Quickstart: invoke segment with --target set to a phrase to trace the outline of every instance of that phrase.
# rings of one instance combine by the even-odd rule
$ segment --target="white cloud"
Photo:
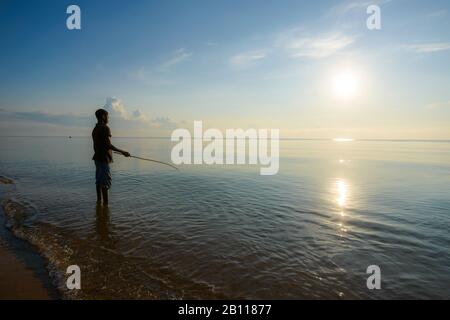
[[[432,53],[441,51],[450,50],[450,42],[436,42],[434,43],[425,43],[419,44],[409,45],[403,46],[407,49],[418,53]]]
[[[137,120],[146,122],[148,121],[148,117],[139,110],[136,110],[131,113],[132,117],[132,119],[136,119]]]
[[[193,55],[192,54],[192,53],[187,50],[183,48],[181,48],[172,53],[172,54],[170,58],[161,64],[162,69],[168,69],[186,60]]]
[[[172,129],[177,127],[177,124],[169,119],[168,117],[163,117],[151,118],[140,110],[137,109],[129,113],[120,99],[113,97],[109,97],[106,99],[106,103],[104,107],[110,114],[118,120],[132,121],[136,124],[140,124],[147,125],[150,127],[162,129]]]
[[[333,55],[353,44],[355,40],[355,37],[350,36],[339,33],[333,33],[316,36],[311,36],[305,33],[305,31],[296,29],[291,29],[280,34],[276,42],[278,46],[282,47],[289,52],[292,58],[293,57],[316,59],[325,58]]]
[[[237,66],[248,66],[256,62],[265,58],[266,58],[267,54],[265,51],[261,50],[253,50],[255,51],[250,51],[238,54],[232,57],[230,61],[231,64]]]
[[[124,119],[128,120],[130,117],[123,104],[121,100],[113,97],[108,97],[106,100],[106,104],[104,105],[104,109],[108,111],[113,116],[117,116]]]

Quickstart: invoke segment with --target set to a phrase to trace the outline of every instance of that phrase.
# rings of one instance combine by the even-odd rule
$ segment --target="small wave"
[[[53,283],[61,293],[63,298],[70,299],[187,299],[210,298],[208,299],[226,298],[215,293],[213,289],[207,284],[194,282],[149,259],[134,257],[128,257],[108,248],[96,245],[94,241],[81,238],[74,233],[59,227],[47,223],[36,221],[29,223],[30,215],[26,205],[12,199],[7,199],[3,204],[7,226],[15,236],[27,241],[35,247],[38,251],[48,262],[49,275]],[[66,286],[66,270],[69,265],[79,265],[81,272],[81,290],[69,290]]]
[[[0,175],[0,184],[15,184],[14,180],[7,177],[3,176]]]

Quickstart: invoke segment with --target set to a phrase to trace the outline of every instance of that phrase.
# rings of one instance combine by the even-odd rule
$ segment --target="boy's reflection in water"
[[[110,221],[110,210],[108,206],[96,205],[96,218],[95,227],[97,238],[100,243],[100,245],[106,248],[111,249],[115,248],[116,239],[114,239],[113,231],[112,225]]]

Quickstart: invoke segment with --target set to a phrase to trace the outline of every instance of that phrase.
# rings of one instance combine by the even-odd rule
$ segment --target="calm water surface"
[[[52,279],[61,285],[65,269],[70,264],[79,264],[82,274],[82,291],[73,294],[80,298],[281,298],[291,299],[314,298],[450,298],[450,142],[432,142],[354,141],[350,142],[287,140],[280,141],[280,172],[274,176],[259,176],[259,166],[181,166],[179,172],[166,167],[115,155],[113,166],[113,184],[109,210],[96,205],[91,142],[89,138],[12,138],[1,137],[0,174],[15,180],[15,185],[0,185],[0,196],[8,212],[16,235],[29,241],[48,259]],[[114,144],[138,155],[169,161],[172,143],[165,139],[114,138]],[[382,272],[382,290],[369,291],[366,286],[366,270],[369,265],[379,265]],[[24,209],[24,216],[16,217]]]

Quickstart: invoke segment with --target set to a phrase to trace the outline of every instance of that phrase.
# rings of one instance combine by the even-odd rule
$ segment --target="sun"
[[[332,84],[333,91],[336,97],[348,100],[355,97],[359,92],[360,82],[358,76],[354,73],[350,71],[345,71],[338,73],[334,76]]]

